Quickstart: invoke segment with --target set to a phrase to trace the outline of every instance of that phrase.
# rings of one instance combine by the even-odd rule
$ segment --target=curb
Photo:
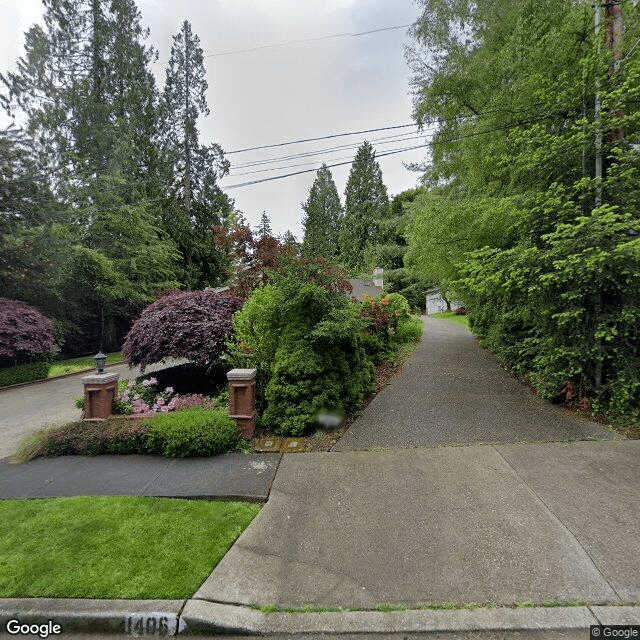
[[[91,367],[73,372],[67,373],[52,377],[38,380],[34,380],[7,386],[0,387],[0,392],[7,390],[19,388],[37,384],[41,384],[78,375],[84,373],[95,371],[95,367]],[[124,360],[105,365],[106,368],[127,363]]]
[[[0,599],[0,635],[7,632],[9,620],[19,620],[18,624],[60,626],[59,634],[68,631],[88,633],[113,633],[125,635],[232,635],[289,638],[387,638],[398,633],[413,638],[455,634],[455,638],[503,637],[508,634],[544,637],[550,634],[564,638],[586,638],[591,625],[640,625],[640,606],[590,606],[549,608],[539,607],[520,609],[509,608],[458,610],[413,610],[384,613],[376,611],[289,614],[280,612],[265,614],[245,606],[223,604],[194,599],[186,600],[78,600],[56,599]]]

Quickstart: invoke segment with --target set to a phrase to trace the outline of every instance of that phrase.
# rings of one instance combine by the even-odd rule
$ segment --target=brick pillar
[[[245,439],[250,440],[253,435],[255,428],[255,390],[257,369],[233,369],[227,373],[229,384],[230,397],[229,402],[229,416],[236,421],[237,426],[240,433]]]
[[[119,374],[115,373],[95,373],[81,378],[84,386],[85,412],[85,419],[105,419],[112,415],[112,404],[113,400],[117,395],[117,389]]]

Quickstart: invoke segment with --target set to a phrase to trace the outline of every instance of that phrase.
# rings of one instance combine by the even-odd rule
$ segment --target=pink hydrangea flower
[[[160,407],[166,404],[166,402],[164,398],[160,396],[160,397],[157,398],[155,404]]]
[[[164,392],[170,395],[174,393],[174,388],[172,387],[167,387]]]

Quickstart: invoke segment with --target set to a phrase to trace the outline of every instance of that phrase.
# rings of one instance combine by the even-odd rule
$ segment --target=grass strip
[[[469,321],[467,315],[459,315],[454,311],[447,311],[429,315],[429,317],[439,319],[443,319],[455,322],[469,329]]]
[[[48,377],[51,378],[67,374],[76,372],[95,367],[95,361],[93,357],[89,356],[52,362]],[[112,352],[107,355],[106,364],[111,364],[117,362],[122,361],[123,357],[121,352]]]
[[[215,502],[154,498],[110,497],[81,497],[40,500],[0,501],[0,598],[19,598],[182,599],[191,597],[258,512],[261,506],[253,503],[219,501]]]
[[[481,603],[473,602],[462,604],[447,602],[438,604],[430,603],[425,603],[414,605],[381,603],[376,605],[373,611],[386,613],[392,612],[418,610],[429,611],[442,611],[488,609],[536,608],[567,607],[574,607],[589,606],[585,601],[569,601],[547,600],[541,605],[528,600],[526,601],[519,601],[510,606],[506,605],[499,606],[494,602]],[[251,609],[267,614],[279,612],[284,613],[313,613],[366,611],[359,607],[350,607],[322,606],[310,605],[294,607],[281,607],[277,605],[263,605],[251,604]]]

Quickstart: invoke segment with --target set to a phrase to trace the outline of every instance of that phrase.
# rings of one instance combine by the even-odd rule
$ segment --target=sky
[[[378,155],[393,150],[426,144],[426,137],[413,125],[410,74],[404,55],[403,44],[411,43],[406,28],[388,29],[413,23],[420,11],[412,0],[211,0],[138,0],[143,24],[151,30],[147,42],[156,48],[160,56],[152,68],[162,88],[172,40],[185,18],[190,21],[204,51],[208,85],[207,100],[211,115],[199,120],[201,143],[220,143],[231,164],[231,172],[219,183],[252,226],[257,224],[263,211],[267,212],[276,235],[291,230],[301,241],[303,234],[303,206],[320,164],[347,163],[331,169],[342,203],[350,165],[358,145],[369,139]],[[12,71],[23,52],[24,32],[42,17],[41,0],[0,0],[0,16],[5,26],[0,45],[0,72]],[[378,158],[384,181],[391,196],[417,185],[419,175],[406,169],[404,163],[425,161],[429,149],[422,148]],[[238,153],[246,148],[400,125],[413,126]],[[239,187],[234,185],[304,170],[310,171],[296,176]],[[320,150],[316,155],[281,158]],[[278,158],[277,162],[256,165],[251,163]]]

